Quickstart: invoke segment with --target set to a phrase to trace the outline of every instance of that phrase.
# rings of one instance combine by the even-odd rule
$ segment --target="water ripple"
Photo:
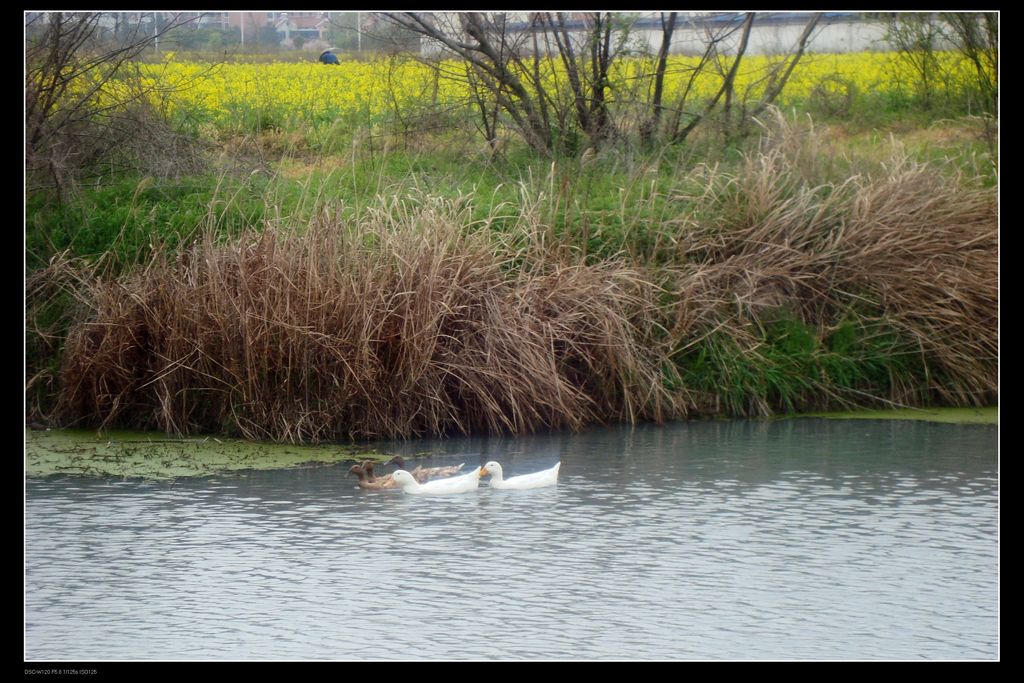
[[[498,459],[511,475],[563,462],[559,486],[520,492],[482,488],[470,494],[431,499],[357,489],[343,466],[308,472],[255,472],[213,480],[181,480],[174,485],[54,477],[27,483],[25,636],[27,659],[370,659],[992,659],[998,657],[998,476],[994,430],[943,425],[880,426],[807,420],[787,423],[704,423],[501,439],[463,439],[429,443],[435,465]]]

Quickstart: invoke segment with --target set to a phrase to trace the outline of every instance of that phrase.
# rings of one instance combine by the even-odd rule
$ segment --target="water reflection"
[[[997,483],[996,428],[915,423],[801,420],[781,422],[716,422],[501,438],[407,442],[381,445],[406,457],[431,450],[431,464],[501,462],[509,476],[563,463],[558,487],[523,491],[480,490],[471,494],[433,499],[358,489],[344,466],[178,481],[175,485],[62,477],[28,481],[26,503],[26,657],[41,659],[379,659],[996,658],[997,652]]]

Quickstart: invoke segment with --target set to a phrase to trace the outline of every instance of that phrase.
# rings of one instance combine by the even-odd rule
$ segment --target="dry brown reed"
[[[494,207],[494,216],[475,223],[469,204],[401,191],[344,219],[323,209],[301,230],[275,223],[226,241],[212,228],[186,249],[158,251],[147,265],[117,279],[77,277],[73,289],[85,310],[66,338],[57,411],[63,424],[149,428],[177,433],[222,432],[257,439],[309,442],[343,438],[385,438],[456,432],[521,432],[546,428],[578,428],[595,421],[668,419],[692,413],[758,414],[876,403],[978,405],[996,401],[998,388],[998,217],[994,192],[895,153],[889,163],[837,180],[815,132],[779,120],[759,148],[736,169],[700,168],[678,186],[700,186],[690,215],[666,217],[658,270],[615,258],[594,263],[543,220],[545,192],[524,183],[515,226],[509,227],[507,206]],[[772,348],[765,329],[780,316],[792,316],[813,333],[815,347],[791,363]],[[841,357],[830,349],[829,337],[852,321],[867,348],[873,336],[887,335],[877,358]],[[699,382],[687,355],[704,348],[713,367]],[[827,363],[843,361],[855,379],[839,381],[827,372]]]
[[[466,216],[455,203],[436,200],[413,205],[392,201],[367,212],[357,224],[347,224],[323,211],[302,234],[276,229],[248,233],[229,243],[218,243],[209,232],[187,250],[158,254],[145,269],[115,281],[94,281],[85,294],[93,315],[69,335],[63,366],[62,412],[66,421],[163,429],[171,432],[224,431],[255,439],[313,442],[344,437],[394,437],[484,430],[519,432],[549,427],[579,427],[595,420],[660,419],[674,414],[673,399],[661,386],[657,351],[645,340],[655,312],[650,289],[638,273],[611,261],[590,267],[535,259],[527,269],[508,267],[520,254],[503,252],[481,234],[466,231]]]
[[[83,283],[87,281],[94,269],[84,263],[69,256],[67,252],[56,253],[47,266],[27,273],[25,283],[25,364],[26,422],[42,423],[53,421],[53,398],[59,391],[59,365],[57,361],[60,357],[68,328],[88,312],[76,303],[76,295],[83,290]]]
[[[994,190],[976,187],[954,174],[912,161],[896,147],[884,167],[834,183],[823,179],[821,159],[806,152],[822,145],[814,131],[779,120],[759,151],[748,156],[737,172],[703,169],[706,192],[700,202],[705,221],[691,221],[683,240],[687,263],[674,272],[679,301],[672,332],[680,347],[698,344],[707,334],[722,333],[743,352],[756,356],[764,340],[759,321],[784,309],[817,329],[821,341],[846,319],[881,322],[899,332],[901,344],[892,354],[917,354],[928,375],[926,387],[908,385],[905,378],[892,377],[890,395],[868,397],[899,403],[926,400],[952,405],[980,405],[995,400],[998,388],[998,214]],[[825,405],[836,396],[826,377],[806,377]],[[762,402],[753,412],[770,414],[779,408]]]

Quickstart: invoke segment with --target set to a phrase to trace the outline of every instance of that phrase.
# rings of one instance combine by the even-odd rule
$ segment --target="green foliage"
[[[844,320],[831,332],[820,331],[785,311],[778,311],[767,320],[751,326],[756,331],[750,342],[744,343],[724,328],[712,333],[700,343],[676,357],[676,366],[684,386],[703,396],[707,412],[752,416],[838,409],[854,406],[887,406],[893,394],[899,394],[908,386],[926,387],[927,369],[922,355],[911,351],[912,341],[902,337],[895,327],[885,321],[868,317],[852,317]],[[921,391],[916,398],[925,405],[929,399],[927,391]]]
[[[256,33],[255,42],[260,49],[275,50],[280,47],[280,36],[276,29],[272,26],[261,26]]]
[[[897,13],[889,19],[886,39],[895,49],[894,58],[890,63],[890,78],[903,86],[893,90],[892,97],[897,98],[904,107],[928,111],[936,110],[946,115],[968,113],[996,114],[998,47],[998,22],[993,13],[921,13]],[[959,60],[948,59],[949,54],[964,58],[976,68],[965,73],[957,68]],[[943,52],[951,46],[955,49],[951,52]]]
[[[970,353],[938,337],[921,343],[933,310],[947,316],[958,307],[932,297],[931,282],[916,270],[920,291],[907,292],[896,309],[884,307],[871,287],[881,274],[871,270],[880,255],[861,257],[856,286],[817,283],[800,293],[799,285],[882,240],[912,240],[884,257],[927,249],[937,258],[956,251],[954,237],[989,218],[957,214],[960,171],[973,175],[967,164],[946,164],[949,148],[907,147],[914,158],[937,162],[925,173],[884,170],[895,163],[888,135],[882,133],[839,151],[822,143],[825,137],[798,130],[722,149],[710,135],[652,153],[621,147],[585,154],[539,158],[523,145],[481,149],[464,135],[405,136],[340,120],[301,129],[283,113],[255,109],[239,112],[239,132],[220,141],[235,165],[221,174],[164,179],[121,174],[60,203],[41,193],[26,198],[26,256],[29,273],[40,271],[60,252],[109,265],[104,275],[116,275],[148,260],[156,249],[191,244],[202,227],[221,239],[270,225],[300,232],[328,215],[355,231],[365,219],[403,221],[429,199],[456,206],[459,231],[507,249],[503,275],[529,271],[536,252],[562,265],[624,264],[652,279],[700,265],[723,265],[750,251],[730,272],[718,271],[715,287],[696,291],[707,300],[691,327],[660,319],[642,330],[650,347],[675,345],[659,362],[662,389],[691,403],[686,412],[750,415],[907,403],[924,406],[983,395],[993,359],[979,358],[967,377]],[[41,415],[54,386],[73,305],[66,291],[31,301],[27,315],[29,373],[40,378],[27,393]],[[883,221],[860,215],[861,228],[879,232],[847,247],[836,240],[856,234],[847,200],[860,188],[888,214]],[[962,273],[963,329],[982,329],[971,316],[988,308],[986,295]],[[682,307],[688,295],[667,285],[652,295],[663,312]],[[386,232],[363,231],[359,247],[373,251],[387,242]],[[268,359],[252,376],[273,385],[275,369]],[[886,262],[887,291],[907,286]],[[216,401],[197,395],[189,399],[199,412],[209,412]],[[934,111],[901,119],[908,129],[930,120]],[[914,131],[932,141],[945,133],[923,125]],[[852,110],[865,106],[863,92],[853,99]],[[915,195],[905,178],[922,179]],[[290,377],[302,388],[306,381],[298,371]],[[936,220],[916,216],[937,209]],[[736,303],[757,300],[748,310]],[[979,279],[992,280],[972,265]]]
[[[29,271],[45,266],[53,255],[67,250],[72,255],[94,261],[104,256],[119,268],[145,260],[157,245],[172,247],[191,238],[201,226],[214,222],[227,234],[237,232],[240,227],[260,221],[264,209],[262,189],[257,182],[239,186],[230,181],[219,184],[215,177],[198,177],[181,181],[152,184],[151,179],[123,178],[108,185],[84,189],[77,197],[59,203],[44,194],[31,195],[26,202],[27,221],[25,238],[26,262]]]
[[[859,95],[859,90],[853,81],[838,74],[834,74],[823,78],[812,90],[808,103],[808,108],[813,114],[834,117],[842,117],[850,115],[853,111]]]
[[[161,48],[178,51],[185,50],[200,50],[204,49],[217,50],[227,46],[239,45],[241,37],[240,30],[236,27],[225,29],[214,27],[200,27],[193,24],[188,24],[169,31],[161,41]]]

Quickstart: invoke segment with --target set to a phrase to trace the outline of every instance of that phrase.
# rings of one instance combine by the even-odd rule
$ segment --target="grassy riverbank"
[[[431,155],[378,160],[374,185],[358,161],[291,179],[281,170],[270,185],[239,186],[230,202],[209,199],[209,213],[175,239],[154,212],[140,227],[125,222],[100,258],[60,256],[30,276],[29,378],[33,409],[56,424],[156,429],[179,434],[214,433],[293,442],[583,426],[594,421],[658,420],[717,414],[749,416],[889,405],[985,405],[996,401],[997,220],[994,190],[959,161],[918,161],[897,143],[884,158],[837,154],[831,138],[804,124],[779,118],[756,145],[737,151],[735,161],[708,166],[689,157],[555,161],[539,179],[528,164],[513,185],[492,174],[490,193],[453,191],[451,166],[430,167]],[[132,194],[133,205],[151,190],[144,186]]]
[[[984,406],[998,401],[998,225],[995,121],[965,114],[952,89],[942,108],[896,97],[869,119],[856,106],[818,122],[811,96],[790,101],[802,111],[765,111],[741,133],[736,119],[709,120],[683,141],[652,148],[634,139],[623,108],[622,137],[596,148],[540,154],[509,134],[487,142],[468,132],[474,109],[433,111],[384,98],[367,100],[371,118],[302,119],[319,106],[295,81],[295,92],[267,88],[250,107],[209,96],[191,103],[188,117],[168,100],[163,124],[187,128],[179,159],[136,154],[130,167],[77,177],[59,192],[32,191],[26,199],[26,386],[29,420],[52,426],[152,430],[178,435],[208,434],[295,443],[580,427],[593,423],[908,406]],[[198,74],[191,95],[218,82]],[[237,83],[224,81],[217,96],[237,93]],[[283,106],[295,116],[266,117]]]

